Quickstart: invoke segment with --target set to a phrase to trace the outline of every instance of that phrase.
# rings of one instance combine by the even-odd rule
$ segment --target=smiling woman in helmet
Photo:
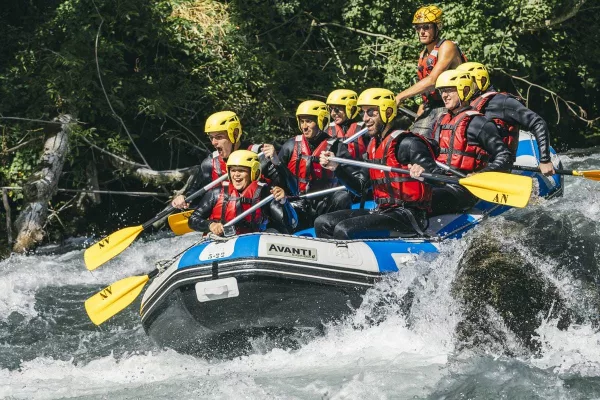
[[[474,87],[471,76],[467,71],[451,70],[442,73],[436,81],[436,87],[448,111],[442,115],[434,125],[433,133],[434,139],[440,144],[440,154],[436,160],[467,175],[478,172],[499,171],[508,170],[512,164],[510,151],[501,139],[499,132],[493,121],[489,120],[469,106],[469,102],[474,92]],[[473,206],[478,199],[461,185],[448,184],[434,189],[432,203],[433,214],[460,213]]]
[[[349,174],[346,170],[349,166],[328,160],[334,153],[324,151],[319,159],[324,168],[334,171],[336,175],[352,192],[364,185],[372,188],[373,198],[377,205],[376,210],[344,210],[320,216],[315,221],[315,231],[318,237],[342,239],[375,238],[422,235],[427,225],[427,211],[430,207],[431,193],[431,185],[417,179],[424,172],[438,172],[435,162],[435,150],[429,142],[419,135],[399,129],[395,126],[395,118],[397,114],[397,106],[392,91],[380,88],[370,88],[361,93],[357,102],[362,111],[363,121],[371,138],[367,151],[368,161],[376,164],[409,170],[409,174],[382,171],[370,169],[359,176]]]
[[[417,74],[420,81],[399,93],[395,98],[398,105],[410,97],[421,95],[423,102],[419,108],[415,122],[411,128],[412,132],[421,134],[430,137],[433,123],[443,111],[443,105],[441,99],[435,90],[435,83],[440,74],[449,69],[453,69],[467,60],[457,44],[440,36],[442,25],[442,10],[435,5],[420,7],[414,15],[412,23],[419,41],[425,46],[420,55],[418,63]]]
[[[287,200],[284,190],[277,186],[271,188],[265,183],[260,181],[261,171],[260,164],[256,153],[246,150],[236,150],[229,155],[226,166],[228,178],[221,187],[208,192],[201,200],[197,209],[193,212],[188,221],[188,226],[196,231],[209,232],[221,236],[225,233],[222,226],[272,193],[275,200],[258,209],[245,218],[236,225],[236,234],[264,231],[270,221],[269,226],[282,233],[291,233],[297,223],[297,215]]]

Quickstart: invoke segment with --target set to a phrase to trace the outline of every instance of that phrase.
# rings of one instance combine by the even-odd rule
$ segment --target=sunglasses
[[[210,141],[215,140],[222,140],[229,137],[225,134],[218,134],[216,135],[208,135]]]
[[[427,31],[428,30],[432,28],[434,26],[431,24],[422,24],[420,25],[414,25],[415,32],[416,31],[420,31],[422,29]]]
[[[371,108],[364,111],[364,110],[360,112],[361,116],[365,114],[366,113],[369,117],[373,117],[375,114],[375,113],[379,114],[378,110],[375,108]]]
[[[457,89],[454,87],[442,87],[444,88],[439,88],[437,89],[440,94],[448,93],[457,92]]]
[[[338,113],[342,111],[345,111],[345,107],[334,106],[330,106],[330,111],[335,112],[333,113]]]

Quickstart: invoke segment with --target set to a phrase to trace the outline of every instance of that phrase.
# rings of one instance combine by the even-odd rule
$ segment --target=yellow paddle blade
[[[192,232],[194,231],[188,226],[188,220],[194,210],[189,210],[187,211],[170,215],[168,218],[168,222],[169,226],[173,232],[177,235],[181,235]]]
[[[99,325],[107,320],[121,311],[135,300],[142,290],[145,284],[149,279],[148,275],[143,276],[132,276],[113,283],[85,301],[85,308],[89,317],[94,324]]]
[[[573,175],[579,175],[591,180],[600,181],[600,170],[589,170],[587,171],[573,171]]]
[[[108,236],[86,249],[84,253],[84,261],[88,270],[93,270],[114,257],[128,247],[143,230],[143,226],[137,226],[124,228]]]
[[[515,207],[525,207],[529,200],[532,192],[533,182],[531,177],[497,172],[485,172],[476,174],[472,176],[460,179],[459,183],[467,188],[473,194],[479,198],[489,202]]]

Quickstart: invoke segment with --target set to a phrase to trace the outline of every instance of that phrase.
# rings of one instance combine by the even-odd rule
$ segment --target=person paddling
[[[504,171],[509,170],[512,164],[511,153],[501,138],[498,130],[493,121],[487,119],[480,113],[472,109],[468,102],[474,93],[471,76],[468,72],[456,70],[450,70],[442,73],[436,81],[436,87],[448,111],[440,116],[433,129],[433,138],[439,143],[440,151],[437,161],[446,165],[467,175],[477,172],[498,171]],[[453,184],[448,184],[441,187],[435,187],[433,192],[432,207],[432,215],[463,212],[474,205],[477,200],[464,186]]]
[[[215,151],[206,157],[201,163],[199,172],[194,176],[185,193],[178,195],[172,200],[171,205],[176,208],[181,209],[189,208],[190,205],[185,202],[186,197],[223,175],[226,170],[226,161],[231,153],[241,148],[246,148],[257,153],[263,148],[274,148],[265,159],[269,160],[275,148],[270,144],[242,144],[241,138],[243,133],[241,123],[239,118],[233,111],[220,111],[209,116],[206,121],[205,126],[205,131],[215,149]],[[266,174],[273,184],[277,184],[286,188],[285,176],[282,178],[279,172],[276,168],[270,168]]]
[[[224,225],[240,214],[271,194],[275,195],[274,200],[258,209],[236,224],[236,234],[265,231],[269,222],[269,227],[283,233],[291,233],[297,224],[298,218],[293,208],[287,200],[285,192],[281,187],[275,186],[270,188],[268,184],[259,180],[261,173],[257,154],[247,150],[236,150],[229,155],[226,166],[228,180],[224,182],[220,188],[214,189],[203,196],[198,206],[188,220],[188,226],[193,230],[212,233],[220,236],[224,236]]]
[[[459,65],[456,70],[469,72],[476,86],[474,95],[470,103],[474,110],[481,112],[489,119],[493,120],[499,129],[501,137],[511,151],[515,161],[519,138],[519,130],[522,129],[531,132],[536,138],[540,156],[539,170],[545,175],[555,175],[554,167],[551,161],[550,150],[550,136],[547,124],[543,118],[525,106],[522,98],[513,95],[505,92],[498,92],[491,84],[489,73],[483,64],[475,62],[469,62]]]
[[[442,100],[435,90],[435,83],[440,74],[447,70],[456,68],[462,63],[467,61],[466,57],[455,42],[440,37],[442,26],[442,10],[433,4],[418,9],[414,15],[412,23],[421,44],[425,46],[419,57],[417,73],[419,81],[401,92],[395,97],[398,105],[408,98],[418,95],[422,96],[423,102],[419,107],[416,120],[410,130],[428,137],[431,135],[433,123],[445,111]]]
[[[327,105],[321,101],[309,100],[301,103],[297,108],[296,117],[301,134],[289,139],[283,144],[276,161],[287,167],[288,174],[296,181],[296,193],[291,191],[293,195],[310,193],[319,191],[337,186],[337,179],[331,171],[322,168],[319,162],[319,156],[323,151],[330,150],[335,152],[337,156],[344,158],[351,158],[347,146],[335,138],[331,138],[324,130],[328,127],[329,113]],[[350,194],[345,191],[338,191],[321,198],[309,200],[305,199],[293,202],[294,207],[298,213],[300,220],[298,229],[305,229],[313,226],[314,217],[329,212],[345,209],[350,209],[352,202]]]
[[[426,211],[430,208],[431,194],[431,185],[417,179],[424,172],[440,172],[435,162],[435,150],[429,142],[419,135],[398,129],[395,123],[398,108],[392,91],[380,88],[370,88],[360,94],[357,104],[362,110],[365,125],[371,138],[367,151],[368,162],[409,170],[410,174],[380,171],[375,169],[361,170],[360,174],[349,173],[348,166],[328,160],[335,155],[330,151],[321,152],[320,163],[324,168],[334,172],[336,176],[347,188],[355,193],[361,193],[366,186],[372,186],[373,198],[377,205],[376,210],[342,210],[319,216],[315,221],[315,230],[317,237],[341,239],[375,238],[422,235],[427,226],[427,218]]]

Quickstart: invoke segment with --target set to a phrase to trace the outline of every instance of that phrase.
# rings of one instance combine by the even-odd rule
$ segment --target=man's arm
[[[424,168],[425,172],[441,174],[445,171],[438,167],[427,143],[416,137],[409,136],[401,140],[396,150],[396,156],[399,161],[408,164],[417,164]]]
[[[214,221],[208,220],[217,201],[221,191],[221,188],[216,188],[211,190],[202,196],[197,207],[188,220],[188,226],[195,231],[206,232],[210,231],[209,226]]]
[[[213,170],[212,161],[212,154],[209,154],[201,163],[199,172],[194,176],[193,180],[186,191],[185,196],[187,197],[192,194],[196,192],[211,182],[212,182],[212,168]]]
[[[436,81],[440,74],[450,68],[453,62],[457,57],[460,58],[457,46],[451,40],[446,40],[440,47],[438,51],[438,58],[436,63],[431,72],[428,76],[401,92],[396,97],[396,102],[399,104],[408,98],[434,90]]]
[[[357,196],[361,196],[364,190],[366,190],[370,184],[369,173],[367,169],[345,164],[340,164],[335,170],[334,174],[339,181],[349,190]],[[335,156],[340,158],[353,159],[346,144],[342,143],[340,140],[336,140],[331,146],[330,151],[334,152]]]
[[[540,162],[545,163],[550,161],[550,136],[547,124],[543,118],[533,111],[526,107],[515,98],[501,94],[493,96],[488,105],[490,112],[490,117],[495,114],[500,114],[499,118],[512,125],[518,125],[523,129],[533,133],[536,138],[540,152]],[[486,116],[489,114],[486,111]]]
[[[285,200],[283,204],[275,200],[264,206],[263,209],[269,219],[269,226],[281,233],[290,234],[294,231],[298,223],[298,218],[296,212],[286,197]],[[265,190],[265,194],[268,195],[269,191]]]
[[[489,120],[482,116],[477,115],[472,119],[467,129],[467,138],[470,144],[478,145],[486,151],[489,155],[490,159],[486,167],[476,172],[501,171],[505,171],[510,169],[512,165],[512,156],[508,148],[501,138],[498,129],[493,121]]]

